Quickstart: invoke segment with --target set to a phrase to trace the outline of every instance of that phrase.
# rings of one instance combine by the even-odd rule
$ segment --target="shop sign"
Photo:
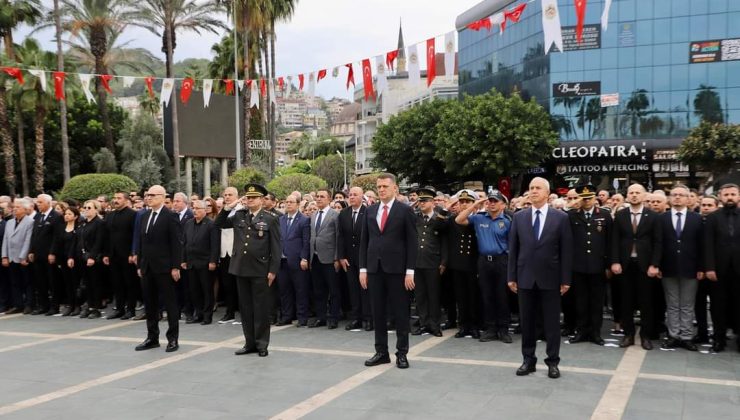
[[[640,147],[635,144],[630,145],[611,145],[565,146],[559,146],[552,150],[552,157],[556,159],[613,158],[635,158],[644,160],[646,152],[644,144]]]
[[[701,41],[695,41],[690,43],[690,64],[730,61],[740,60],[740,38],[734,39],[711,40]]]
[[[559,175],[570,174],[605,173],[609,173],[646,172],[650,171],[650,165],[646,163],[623,164],[617,163],[611,163],[607,164],[591,164],[573,165],[561,164],[556,167],[556,171]]]
[[[583,26],[582,39],[581,43],[577,43],[576,32],[576,26],[562,26],[561,31],[563,43],[563,48],[564,52],[571,51],[598,49],[601,47],[601,24],[587,24]]]
[[[553,97],[577,97],[599,95],[601,94],[601,81],[589,81],[587,82],[572,82],[554,83],[552,87]]]

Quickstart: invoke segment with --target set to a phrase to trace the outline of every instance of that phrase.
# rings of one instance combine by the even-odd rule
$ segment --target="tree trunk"
[[[271,123],[271,93],[269,88],[269,84],[271,79],[270,65],[268,47],[269,45],[267,35],[267,28],[263,27],[262,33],[263,41],[263,51],[265,62],[265,75],[267,91],[266,93],[265,108],[265,120],[267,124],[265,126],[265,139],[267,140],[271,139],[271,132],[272,128]],[[273,155],[272,155],[274,148],[271,147],[267,154],[269,157],[268,168],[269,166],[269,175],[271,179],[274,175],[274,166]]]
[[[8,118],[8,113],[6,99],[6,95],[7,91],[5,87],[4,83],[0,83],[0,139],[2,142],[2,151],[4,156],[5,170],[5,181],[10,195],[15,195],[16,191],[16,180],[14,164],[14,146],[10,132],[10,124]]]
[[[18,152],[21,173],[22,191],[23,196],[29,196],[28,170],[26,156],[24,125],[23,116],[20,98],[16,102],[16,122],[17,130]]]
[[[246,167],[251,164],[252,153],[249,144],[250,134],[249,136],[251,114],[248,97],[245,92],[242,98],[244,110],[244,123],[242,164]],[[243,37],[244,59],[244,77],[245,81],[251,79],[250,68],[250,56],[249,51],[250,45],[249,41],[248,16],[247,5],[245,4],[242,8]]]
[[[47,112],[46,107],[39,103],[36,107],[35,130],[35,155],[34,178],[34,184],[35,192],[40,194],[44,192],[44,174],[45,170],[44,165],[44,124]]]
[[[269,123],[271,128],[270,131],[270,144],[271,148],[270,152],[271,160],[271,177],[274,176],[276,159],[276,108],[277,98],[275,98],[275,103],[270,102],[270,114]],[[275,59],[275,20],[272,18],[270,28],[270,53],[271,75],[274,80],[276,72]]]
[[[61,138],[62,154],[63,180],[66,185],[71,176],[70,167],[69,147],[68,128],[66,101],[59,101],[60,113],[60,124]],[[54,12],[56,36],[57,54],[57,71],[64,71],[64,57],[62,47],[62,39],[61,41],[62,32],[59,5],[59,0],[54,0]]]
[[[10,58],[11,60],[16,61],[15,58],[14,52],[13,43],[12,31],[8,31],[3,35],[3,39],[6,56]]]
[[[172,122],[173,159],[176,184],[176,189],[179,191],[181,185],[179,147],[179,134],[177,112],[177,100],[176,89],[173,89],[172,93],[173,97],[170,101],[170,106]],[[172,60],[173,62],[173,40],[171,36],[166,36],[167,49],[166,56],[166,76],[169,78],[173,77]],[[172,28],[170,27],[164,29],[166,33],[172,33]]]
[[[98,97],[98,107],[103,124],[105,143],[105,147],[115,154],[115,147],[107,104],[107,93],[104,88],[99,77],[95,77],[96,92]],[[107,69],[103,60],[107,49],[107,36],[104,29],[94,28],[90,34],[89,40],[91,52],[95,58],[95,72],[99,75],[107,74]]]

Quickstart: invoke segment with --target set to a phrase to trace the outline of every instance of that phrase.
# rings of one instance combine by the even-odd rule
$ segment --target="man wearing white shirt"
[[[221,287],[221,294],[226,306],[226,311],[219,323],[228,323],[235,321],[235,312],[237,309],[238,296],[235,276],[228,272],[233,248],[234,234],[233,228],[221,228],[221,248],[219,264]],[[231,208],[229,217],[233,217],[236,212],[244,207],[238,202],[239,198],[237,187],[228,187],[222,193],[224,206]]]

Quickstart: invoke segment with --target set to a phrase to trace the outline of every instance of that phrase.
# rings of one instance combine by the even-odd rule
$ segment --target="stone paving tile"
[[[8,336],[0,334],[0,352],[5,348],[18,345],[36,342],[40,341],[45,339],[42,337],[37,337],[15,336]],[[0,360],[3,358],[2,353],[0,353]]]
[[[112,321],[101,319],[83,319],[72,317],[59,317],[55,316],[47,317],[42,315],[36,316],[24,316],[0,321],[0,331],[30,332],[54,334],[64,334],[73,333],[81,330],[94,328],[106,325]]]
[[[685,419],[725,419],[738,418],[738,406],[740,402],[740,387],[735,387],[689,383],[683,383],[661,381],[646,379],[638,379],[625,413],[625,418],[652,418],[656,413],[659,418],[673,417]]]
[[[691,352],[681,349],[673,351],[664,351],[656,349],[648,353],[641,372],[648,373],[697,377],[728,380],[740,380],[740,354],[732,348],[717,354],[709,353]]]

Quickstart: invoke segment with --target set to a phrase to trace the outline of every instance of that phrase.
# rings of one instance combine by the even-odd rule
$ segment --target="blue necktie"
[[[681,218],[682,214],[683,213],[679,212],[675,214],[677,218],[675,229],[676,235],[678,239],[680,239],[682,234],[682,227]]]
[[[316,223],[315,229],[317,232],[320,228],[322,221],[323,210],[321,210],[318,215]]]
[[[536,209],[535,214],[535,218],[533,226],[533,230],[534,234],[536,240],[539,240],[540,228],[540,217],[541,211]]]

